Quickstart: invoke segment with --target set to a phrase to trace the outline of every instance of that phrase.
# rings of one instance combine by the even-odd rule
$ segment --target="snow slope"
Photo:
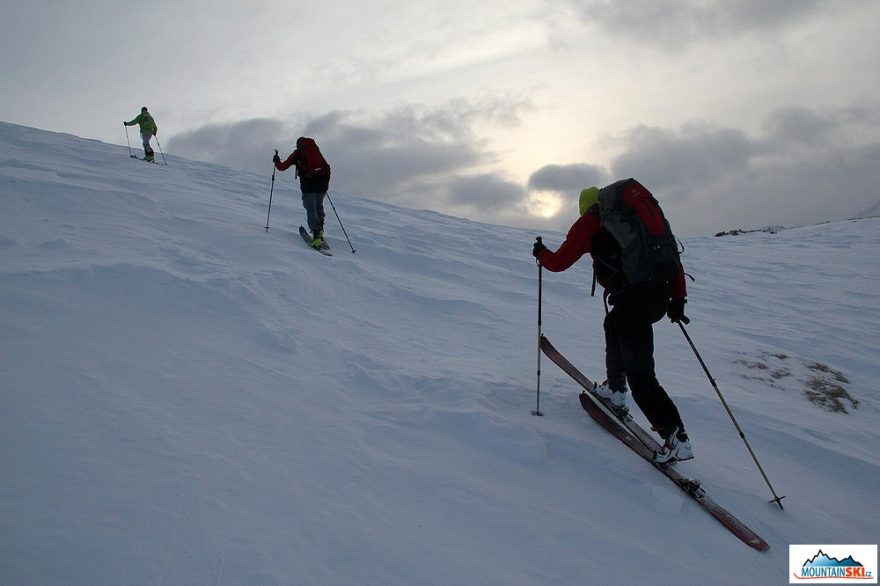
[[[328,259],[306,248],[295,231],[305,217],[291,173],[277,175],[269,232],[265,228],[271,173],[268,148],[265,177],[168,156],[168,168],[130,159],[126,148],[0,122],[0,584],[59,584],[782,584],[788,580],[788,543],[878,543],[880,452],[877,349],[880,345],[880,218],[726,238],[686,239],[685,268],[698,279],[690,285],[690,332],[787,508],[783,512],[767,502],[771,495],[678,328],[664,321],[655,327],[659,377],[678,403],[694,444],[697,459],[678,465],[771,544],[770,552],[758,553],[743,545],[659,474],[594,423],[580,410],[574,384],[546,358],[542,363],[542,418],[535,417],[537,269],[529,253],[536,234],[330,193],[358,253],[352,254],[329,205],[328,234],[335,255]],[[543,330],[559,349],[593,378],[602,374],[601,299],[588,297],[590,265],[583,260],[572,271],[543,277]],[[542,234],[548,246],[559,244],[562,234]]]

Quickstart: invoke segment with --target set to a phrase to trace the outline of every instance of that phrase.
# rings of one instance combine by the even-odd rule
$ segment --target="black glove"
[[[546,250],[547,248],[542,242],[541,238],[539,236],[533,246],[533,253],[532,251],[533,256],[537,259],[542,251]]]
[[[277,163],[276,164],[281,162],[281,160],[277,153],[276,153],[273,158],[273,163]]]
[[[690,324],[690,320],[684,315],[684,308],[686,301],[685,299],[672,298],[669,303],[667,310],[667,315],[673,323],[678,323],[682,322],[686,324]]]

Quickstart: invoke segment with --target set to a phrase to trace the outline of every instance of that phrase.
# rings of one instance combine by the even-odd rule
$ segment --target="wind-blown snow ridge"
[[[270,231],[265,231],[271,169],[261,176],[168,156],[168,168],[130,160],[127,148],[0,122],[0,552],[0,584],[477,584],[684,583],[777,584],[787,579],[789,543],[876,543],[878,458],[876,349],[880,346],[880,219],[868,219],[724,239],[687,239],[686,267],[698,280],[690,285],[689,330],[787,507],[784,513],[768,503],[769,493],[677,328],[663,322],[656,327],[658,373],[682,411],[698,457],[680,469],[703,480],[706,490],[772,544],[766,555],[744,547],[653,469],[582,414],[574,384],[545,360],[542,369],[542,418],[533,417],[536,365],[537,269],[530,254],[534,233],[388,205],[335,192],[332,197],[358,252],[352,255],[332,214],[326,228],[336,255],[326,258],[307,249],[295,231],[305,216],[291,175],[276,176]],[[589,299],[589,262],[563,274],[543,274],[543,329],[584,373],[602,376],[601,299]],[[846,414],[825,410],[805,396],[814,363],[846,378],[837,382],[858,404]],[[562,234],[542,234],[549,247],[559,243]]]

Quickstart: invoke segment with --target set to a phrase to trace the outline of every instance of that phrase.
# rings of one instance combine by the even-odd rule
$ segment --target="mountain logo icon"
[[[826,554],[820,549],[817,554],[803,564],[804,567],[811,566],[834,567],[863,567],[863,565],[853,559],[852,554],[843,560],[831,557]]]
[[[876,568],[876,545],[872,546],[790,546],[790,565],[793,571],[790,583],[798,583],[802,581],[810,581],[814,583],[842,583],[846,582],[877,583]],[[806,551],[816,552],[805,557],[796,557],[795,547],[812,547],[817,548]],[[868,558],[864,556],[873,550],[873,556]],[[831,555],[825,551],[832,551]],[[801,560],[799,566],[797,560]]]

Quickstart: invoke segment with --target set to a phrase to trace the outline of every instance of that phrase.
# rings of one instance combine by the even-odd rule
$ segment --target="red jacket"
[[[288,157],[285,161],[281,161],[275,162],[275,167],[280,171],[285,171],[292,166],[296,167],[300,181],[301,190],[304,193],[312,192],[317,193],[326,193],[329,188],[331,169],[329,164],[320,152],[314,140],[307,137],[300,137],[297,141],[297,148]],[[305,173],[302,168],[306,163],[306,156],[302,150],[312,148],[320,157],[322,167],[322,171],[317,173]]]
[[[590,252],[595,259],[593,238],[600,234],[602,227],[597,210],[594,208],[579,218],[570,228],[563,243],[555,252],[548,249],[541,252],[538,258],[541,265],[552,272],[560,272],[569,268],[585,254]],[[671,298],[685,299],[687,295],[683,266],[679,262],[679,271],[675,280],[671,282]],[[601,273],[597,273],[598,281],[602,284]]]

